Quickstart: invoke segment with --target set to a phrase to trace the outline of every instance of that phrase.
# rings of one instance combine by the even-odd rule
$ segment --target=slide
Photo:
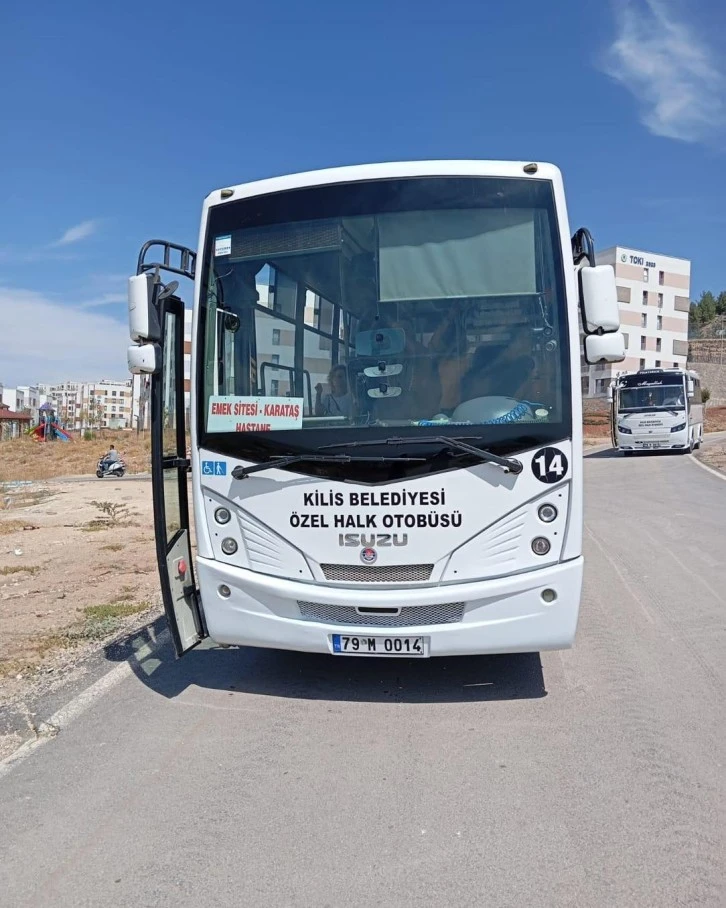
[[[29,430],[29,434],[37,441],[43,442],[56,439],[66,442],[73,441],[72,437],[57,423],[40,423],[39,425]]]
[[[66,442],[71,441],[70,435],[63,430],[57,423],[51,423],[51,426],[55,433],[57,438],[61,440]]]

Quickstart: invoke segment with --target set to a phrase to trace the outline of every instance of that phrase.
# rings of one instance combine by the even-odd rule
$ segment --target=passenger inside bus
[[[350,419],[353,415],[353,400],[348,385],[347,369],[343,364],[337,364],[331,369],[328,378],[329,391],[324,393],[322,383],[316,384],[315,417],[337,417],[342,416]]]

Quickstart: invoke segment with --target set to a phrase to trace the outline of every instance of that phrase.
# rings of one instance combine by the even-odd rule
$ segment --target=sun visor
[[[381,215],[378,219],[380,298],[382,302],[412,300],[536,294],[535,261],[535,211],[531,209],[501,210],[464,209],[460,210],[423,211]]]

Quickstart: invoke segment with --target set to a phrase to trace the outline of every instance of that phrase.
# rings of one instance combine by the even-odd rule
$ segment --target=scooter
[[[125,462],[121,459],[111,463],[104,463],[103,457],[97,464],[96,476],[99,478],[111,477],[120,478],[124,475],[126,468]]]

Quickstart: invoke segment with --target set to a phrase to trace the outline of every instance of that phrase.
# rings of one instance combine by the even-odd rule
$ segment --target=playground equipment
[[[39,424],[28,432],[36,441],[44,442],[58,440],[67,442],[72,440],[70,435],[57,423],[54,409],[50,403],[44,403],[39,410]]]

